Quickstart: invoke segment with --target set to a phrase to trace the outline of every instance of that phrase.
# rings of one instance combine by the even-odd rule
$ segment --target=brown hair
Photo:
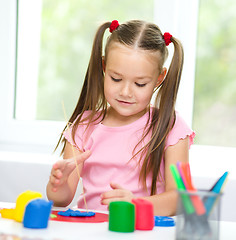
[[[144,158],[141,169],[139,178],[146,189],[146,178],[148,174],[152,175],[151,195],[156,194],[156,185],[157,179],[161,177],[159,174],[161,161],[164,154],[166,138],[169,132],[172,128],[175,122],[175,104],[180,81],[183,63],[183,49],[181,44],[177,39],[172,36],[171,40],[174,45],[174,52],[170,66],[164,81],[160,86],[155,101],[155,108],[149,116],[150,124],[147,123],[143,137],[135,148],[140,144],[147,134],[151,132],[151,140],[132,157],[141,152],[141,156]],[[107,112],[107,103],[104,94],[104,76],[102,63],[103,43],[103,37],[106,29],[110,26],[111,22],[106,22],[99,27],[95,36],[90,59],[80,96],[74,111],[69,120],[70,123],[74,123],[72,130],[72,137],[74,140],[75,132],[79,124],[86,120],[88,121],[87,128],[93,122],[99,119],[104,119]],[[161,58],[158,64],[160,72],[168,55],[168,51],[161,30],[154,24],[137,20],[133,20],[122,24],[115,30],[109,36],[106,43],[104,60],[106,61],[107,54],[111,43],[117,42],[133,48],[136,47],[140,49],[155,52],[159,51]],[[82,119],[83,114],[86,110],[90,110],[90,114],[85,118]],[[62,141],[65,148],[65,139],[62,134],[58,144]],[[99,116],[96,115],[99,110]]]

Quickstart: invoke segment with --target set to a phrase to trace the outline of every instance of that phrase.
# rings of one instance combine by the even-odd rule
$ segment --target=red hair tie
[[[109,30],[111,33],[116,29],[118,29],[116,28],[120,25],[119,24],[117,20],[113,20],[110,25]]]
[[[165,32],[163,36],[166,46],[168,46],[172,41],[171,42],[172,35],[170,34],[171,33]]]

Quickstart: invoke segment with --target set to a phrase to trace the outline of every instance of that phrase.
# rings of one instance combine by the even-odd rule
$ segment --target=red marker
[[[197,191],[195,187],[193,186],[191,177],[190,168],[188,163],[183,163],[179,162],[178,164],[177,162],[177,167],[179,171],[181,177],[187,190],[194,194],[195,193],[197,193]],[[190,196],[195,209],[197,215],[204,215],[206,212],[206,210],[203,202],[199,196],[197,195],[192,195]]]

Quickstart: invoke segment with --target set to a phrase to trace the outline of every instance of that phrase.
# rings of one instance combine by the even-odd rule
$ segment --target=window
[[[235,54],[236,50],[236,38],[235,34],[236,30],[236,20],[235,16],[236,6],[236,2],[233,0],[219,1],[221,0],[200,0],[199,4],[198,39],[197,44],[196,71],[194,102],[194,108],[193,127],[197,132],[196,143],[204,145],[210,145],[236,147],[236,96],[236,70],[235,66],[236,60]]]

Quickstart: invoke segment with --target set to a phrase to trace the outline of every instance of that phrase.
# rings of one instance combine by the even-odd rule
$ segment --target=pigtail
[[[154,159],[160,159],[164,156],[165,146],[165,142],[169,132],[174,127],[176,117],[175,112],[175,106],[182,72],[184,55],[182,46],[180,42],[176,39],[173,36],[171,40],[174,45],[174,52],[172,60],[166,77],[158,93],[155,102],[156,107],[159,101],[159,110],[153,111],[153,126],[157,125],[156,126],[156,130],[153,129],[153,137],[157,141],[153,141],[153,145],[152,150]],[[157,176],[159,172],[161,161],[154,161],[153,172],[152,185],[151,190],[151,194],[155,194],[156,190],[156,182]],[[156,119],[158,119],[157,124],[155,124]],[[150,170],[150,168],[147,169]]]
[[[155,100],[155,106],[159,105],[158,118],[157,126],[160,128],[167,129],[166,134],[163,134],[163,138],[166,137],[166,136],[173,126],[175,122],[175,105],[181,77],[183,65],[183,49],[181,43],[176,39],[172,37],[172,41],[174,45],[174,52],[170,66],[165,79],[159,91]],[[154,112],[153,120],[154,119],[156,119],[156,114],[158,114]],[[156,149],[158,146],[157,144]]]
[[[95,121],[103,115],[104,118],[107,106],[104,94],[104,86],[103,88],[104,77],[102,61],[102,55],[103,47],[102,49],[103,41],[103,37],[106,30],[110,26],[111,22],[106,22],[99,27],[96,33],[93,44],[90,59],[82,88],[77,104],[69,120],[69,124],[74,123],[72,130],[72,138],[75,143],[74,138],[77,127],[80,123],[84,121],[89,120],[89,124],[86,126],[88,127],[91,122]],[[63,136],[63,132],[67,129],[67,124],[62,133],[55,149],[56,150],[60,143],[63,142],[63,148],[61,154],[64,152],[66,140]],[[92,111],[87,117],[82,119],[83,113],[88,110]],[[95,114],[99,110],[101,110],[99,115],[94,119]]]
[[[159,96],[160,95],[161,96],[160,101],[160,111],[166,111],[166,109],[170,109],[171,111],[171,115],[175,114],[174,113],[175,105],[177,97],[178,90],[182,72],[183,65],[183,61],[184,57],[182,44],[176,38],[172,37],[171,39],[173,44],[174,44],[174,52],[170,66],[165,79],[158,94],[156,99],[156,103]]]
[[[91,55],[86,75],[84,83],[86,86],[82,88],[82,94],[84,89],[85,92],[86,90],[85,96],[86,96],[83,100],[83,110],[91,110],[94,112],[93,113],[98,110],[104,109],[104,106],[106,106],[106,103],[104,95],[104,77],[102,59],[102,53],[103,37],[106,29],[110,26],[110,22],[107,22],[100,26],[100,28],[98,29],[94,39]]]
[[[152,132],[151,140],[149,142],[146,147],[146,150],[142,152],[145,153],[144,161],[140,173],[140,179],[143,183],[144,186],[146,186],[146,178],[147,174],[151,172],[152,176],[151,195],[156,194],[156,184],[158,177],[161,178],[160,181],[164,179],[164,176],[158,176],[162,159],[164,155],[166,138],[167,138],[168,134],[173,127],[175,122],[175,105],[182,71],[184,54],[183,53],[183,48],[180,42],[172,36],[171,40],[174,45],[174,52],[172,60],[168,71],[165,79],[160,87],[157,95],[155,100],[155,104],[156,108],[154,108],[152,114],[150,127],[146,130],[146,135],[150,132]]]

